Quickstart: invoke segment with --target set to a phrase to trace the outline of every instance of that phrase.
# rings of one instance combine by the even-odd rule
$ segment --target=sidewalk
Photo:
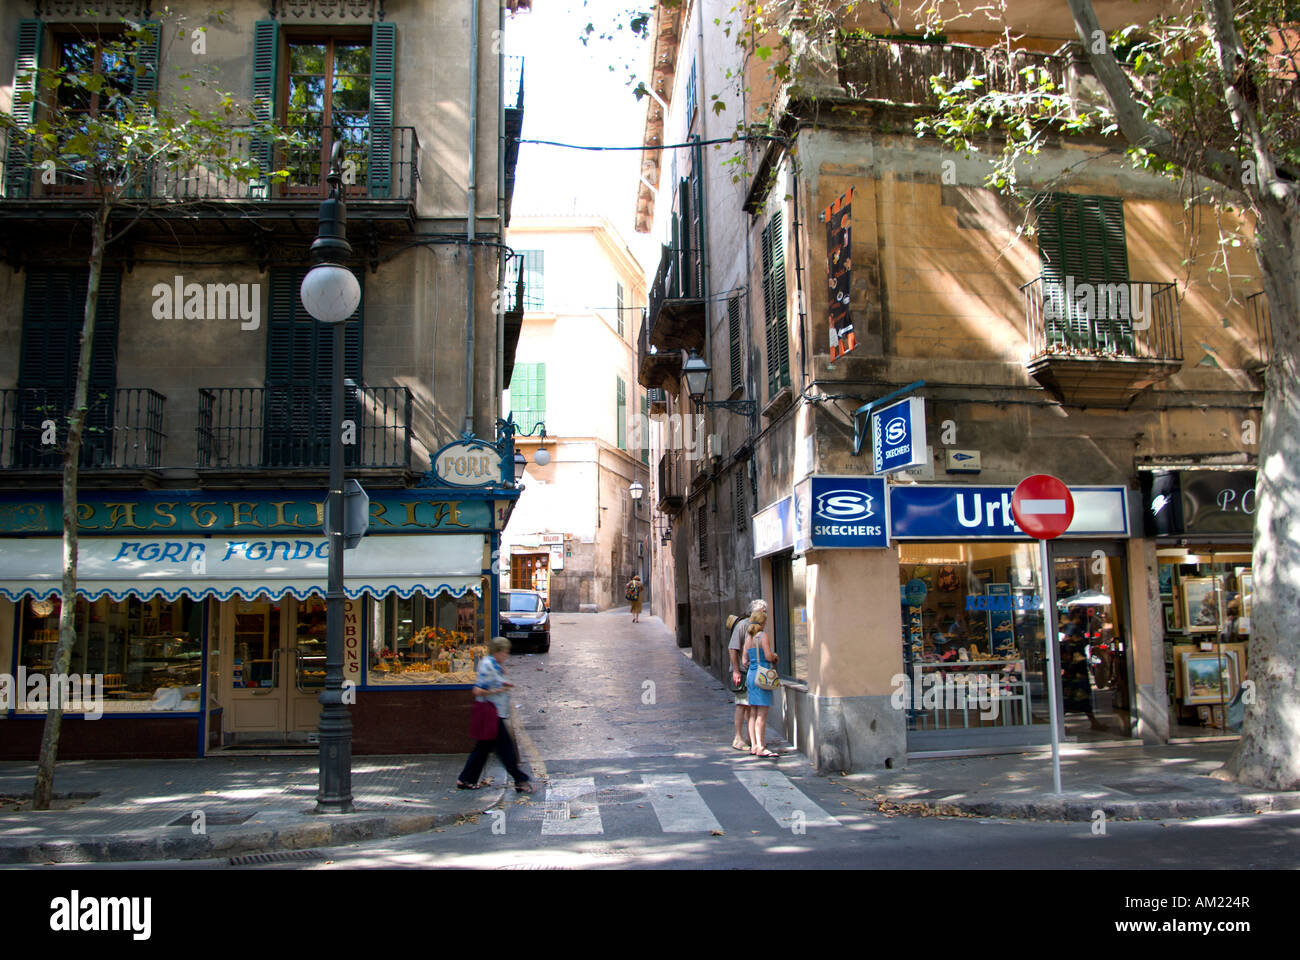
[[[355,814],[323,816],[312,814],[318,783],[318,760],[314,757],[238,757],[183,760],[119,761],[70,761],[57,764],[53,810],[15,812],[13,798],[29,801],[35,777],[35,763],[0,762],[0,808],[0,864],[217,858],[330,846],[442,829],[481,813],[504,800],[508,780],[494,756],[485,773],[493,785],[472,792],[454,788],[464,756],[359,757],[353,759],[352,780]]]
[[[1228,758],[1234,743],[1212,743],[1123,747],[1082,747],[1064,743],[1061,748],[1061,795],[1054,794],[1050,748],[1023,754],[912,760],[906,768],[830,778],[852,792],[872,800],[885,815],[952,816],[1081,821],[1096,819],[1098,809],[1109,819],[1166,819],[1300,810],[1300,792],[1270,792],[1221,781],[1210,776]]]

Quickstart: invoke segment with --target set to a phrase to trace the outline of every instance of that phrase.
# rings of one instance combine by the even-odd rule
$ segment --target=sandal
[[[754,756],[761,758],[779,758],[780,754],[765,750],[763,752],[751,754]]]
[[[752,745],[744,742],[737,738],[733,740],[732,745],[733,749],[747,751],[752,751]]]
[[[531,794],[535,792],[535,789],[529,781],[522,782],[516,782],[515,787],[517,793]]]
[[[459,790],[478,790],[483,784],[468,784],[458,780],[456,785]]]

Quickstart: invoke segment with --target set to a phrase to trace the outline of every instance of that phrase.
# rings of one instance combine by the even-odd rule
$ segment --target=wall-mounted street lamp
[[[517,484],[522,480],[527,462],[523,454],[514,448],[514,437],[519,436],[530,436],[540,433],[540,441],[544,444],[546,437],[545,423],[539,422],[531,431],[522,431],[515,425],[512,413],[505,419],[498,419],[497,424],[498,437],[496,446],[503,461],[503,472],[505,468],[504,461],[508,458],[513,466],[513,480]],[[534,456],[534,462],[539,466],[546,466],[550,461],[550,455],[543,446],[538,449]],[[508,481],[509,477],[503,476],[503,482]]]
[[[711,368],[693,349],[682,369],[682,373],[687,385],[687,392],[695,404],[708,408],[722,408],[741,415],[751,416],[755,413],[756,405],[754,400],[742,400],[706,401],[702,398],[706,395]]]
[[[302,281],[300,294],[303,305],[316,320],[333,326],[333,362],[331,385],[329,516],[344,518],[342,429],[344,377],[345,324],[356,310],[361,298],[360,282],[346,264],[352,250],[346,239],[346,209],[341,190],[342,143],[335,144],[327,180],[331,191],[320,207],[318,235],[311,247],[312,266]],[[344,623],[345,609],[344,576],[344,524],[341,519],[332,524],[329,532],[326,675],[320,701],[322,708],[318,727],[320,747],[318,813],[353,813],[351,788],[352,726],[349,709],[343,698]]]
[[[641,575],[643,583],[646,579],[646,575],[643,569],[644,561],[638,534],[639,520],[637,514],[637,508],[644,493],[644,486],[638,481],[634,480],[627,490],[633,502],[634,540],[638,544],[637,559],[637,572]]]

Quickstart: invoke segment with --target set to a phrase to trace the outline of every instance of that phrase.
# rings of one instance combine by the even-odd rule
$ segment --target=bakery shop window
[[[173,602],[157,597],[147,600],[131,597],[119,602],[106,597],[95,600],[77,598],[75,616],[76,639],[68,668],[68,680],[78,682],[69,689],[85,691],[86,700],[96,698],[96,706],[85,706],[88,714],[101,702],[105,713],[156,712],[187,712],[199,710],[202,666],[203,604],[184,597]],[[43,674],[47,691],[59,634],[60,599],[54,597],[44,600],[29,598],[19,604],[18,661],[28,679]],[[25,702],[29,707],[44,700],[28,696]]]
[[[487,653],[485,627],[484,597],[490,588],[484,582],[479,593],[467,592],[458,597],[445,590],[433,595],[418,592],[406,599],[393,592],[370,602],[371,633],[368,676],[369,684],[471,684],[475,681],[477,661]]]
[[[907,687],[902,693],[910,730],[964,729],[1048,723],[1041,583],[1036,544],[969,541],[949,543],[903,543],[899,545],[903,652]]]

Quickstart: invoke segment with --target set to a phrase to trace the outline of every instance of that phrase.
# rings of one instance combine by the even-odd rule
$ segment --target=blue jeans
[[[516,784],[528,783],[530,778],[519,768],[516,749],[505,720],[499,717],[496,740],[478,740],[458,779],[463,783],[473,785],[479,781],[489,755],[495,750],[502,763]]]

